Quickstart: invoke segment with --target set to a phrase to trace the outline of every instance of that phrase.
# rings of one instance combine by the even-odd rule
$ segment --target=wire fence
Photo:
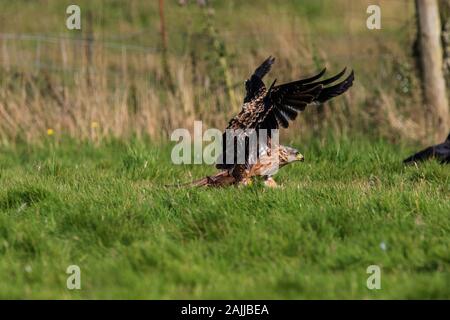
[[[130,61],[146,66],[145,60],[152,59],[162,51],[158,36],[159,29],[142,28],[128,33],[118,34],[110,34],[102,33],[94,37],[93,34],[79,33],[75,36],[63,34],[0,33],[1,59],[3,68],[17,68],[29,71],[46,70],[50,72],[86,72],[86,62],[91,72],[95,72],[96,67],[91,59],[90,55],[96,54],[102,56],[98,59],[106,59],[107,55],[115,56],[122,66],[109,68],[109,74],[121,73]],[[411,11],[411,4],[406,0],[389,0],[405,4],[402,14],[391,12],[383,12],[382,19],[383,25],[391,28],[395,26],[396,32],[371,31],[373,32],[352,32],[352,24],[357,20],[359,24],[364,23],[367,16],[365,12],[356,11],[354,1],[348,0],[346,9],[350,12],[350,18],[343,22],[348,24],[348,32],[338,35],[332,32],[328,33],[306,32],[295,29],[285,30],[287,39],[307,39],[311,43],[319,41],[330,43],[337,43],[345,40],[349,47],[346,52],[327,52],[330,60],[342,62],[385,60],[395,59],[395,53],[389,52],[376,52],[372,47],[399,42],[399,36],[403,46],[411,46],[416,35],[414,15]],[[246,41],[257,38],[264,44],[276,35],[262,30],[241,30],[237,33],[232,31],[220,30],[219,37],[224,44],[229,44],[239,40],[241,45],[254,42]],[[188,44],[184,29],[177,34],[178,39],[184,42],[181,47],[192,45],[192,38]],[[155,39],[154,44],[141,44],[139,39],[150,35],[150,39]],[[195,34],[196,40],[208,39],[208,34]],[[137,67],[134,71],[138,75],[148,71],[145,67],[141,68]],[[307,68],[316,65],[312,62],[303,66]],[[180,54],[180,52],[173,52],[169,45],[169,53]],[[403,48],[408,52],[412,48]],[[372,44],[363,46],[364,42]],[[366,47],[367,51],[361,48]]]
[[[2,46],[0,54],[3,69],[9,69],[15,67],[22,70],[33,71],[45,70],[55,72],[84,72],[85,68],[80,66],[81,61],[77,65],[77,60],[82,60],[83,51],[87,50],[88,46],[93,52],[100,48],[102,55],[118,55],[125,56],[127,60],[132,60],[149,58],[161,53],[161,48],[157,46],[152,46],[134,45],[126,43],[101,40],[97,39],[80,39],[63,36],[49,36],[47,35],[0,33],[0,42]],[[370,50],[364,52],[348,50],[350,52],[342,53],[336,53],[330,54],[330,58],[334,61],[345,61],[349,62],[366,60],[369,61],[388,59],[389,60],[395,59],[395,54],[387,52],[374,52]],[[358,39],[376,43],[385,43],[390,37],[382,36],[373,36],[369,38],[366,35],[352,36],[352,42],[358,42]],[[75,52],[79,59],[72,59],[71,63],[68,63],[65,51]],[[298,33],[293,36],[302,37],[312,37],[314,34],[302,33]],[[316,65],[316,63],[310,63],[301,65],[306,68],[311,67]],[[330,40],[335,41],[341,41],[334,36],[329,36]],[[95,65],[90,65],[91,72],[95,72]],[[414,38],[408,38],[408,41],[413,44]],[[53,50],[52,54],[46,55],[42,52],[49,52]],[[328,38],[327,36],[321,36],[322,40]],[[117,72],[120,70],[112,69],[111,72]],[[410,49],[406,48],[407,52],[412,50],[412,44]],[[26,58],[21,57],[25,52]],[[231,35],[224,37],[230,39]],[[33,48],[27,47],[29,43]],[[54,57],[50,62],[49,57]],[[145,72],[145,68],[140,71]],[[140,73],[138,69],[136,73]],[[26,49],[19,49],[26,47]]]
[[[243,81],[261,57],[271,54],[278,58],[277,71],[282,81],[304,76],[324,66],[329,67],[330,72],[340,71],[344,65],[354,69],[358,79],[358,86],[348,98],[355,100],[340,111],[339,117],[330,117],[330,122],[337,127],[349,127],[349,118],[354,117],[354,126],[371,118],[379,111],[378,98],[387,99],[392,106],[402,108],[403,104],[396,103],[399,96],[395,91],[409,90],[414,87],[408,81],[408,71],[396,70],[398,64],[400,69],[411,62],[416,31],[416,21],[409,2],[405,0],[391,0],[404,5],[405,10],[398,16],[387,14],[382,16],[382,30],[370,30],[366,28],[366,12],[349,0],[346,8],[351,19],[336,18],[342,23],[339,30],[332,30],[328,25],[323,28],[302,23],[286,21],[278,28],[252,26],[241,30],[221,28],[217,25],[213,36],[207,27],[202,31],[180,30],[176,33],[169,28],[167,53],[176,90],[170,91],[164,81],[165,71],[161,64],[164,53],[157,24],[152,28],[144,28],[121,34],[109,34],[98,29],[90,33],[85,30],[68,34],[0,32],[0,72],[11,72],[5,83],[23,91],[13,97],[17,107],[17,113],[10,121],[11,125],[4,129],[6,135],[15,136],[23,124],[32,126],[41,123],[43,118],[50,124],[60,122],[61,130],[69,123],[74,136],[80,125],[84,126],[94,119],[103,123],[105,134],[110,130],[119,136],[131,128],[137,128],[152,135],[161,127],[172,128],[200,118],[212,125],[221,125],[232,109],[239,107]],[[207,61],[212,53],[225,55],[231,76],[230,84],[224,81],[224,72],[217,60]],[[23,98],[27,86],[33,87],[42,101],[35,101],[34,112],[29,111],[30,100]],[[357,105],[364,104],[371,99],[373,114],[361,113]],[[11,103],[5,89],[0,91],[6,106]],[[314,114],[310,114],[308,120],[310,127],[322,122],[314,119]],[[389,93],[370,99],[379,88]],[[23,119],[24,115],[32,115],[40,120]],[[59,109],[68,114],[58,118]],[[48,112],[54,103],[56,112]],[[25,81],[16,81],[17,75]],[[42,128],[36,128],[36,132],[42,132]],[[47,74],[56,75],[46,79]]]

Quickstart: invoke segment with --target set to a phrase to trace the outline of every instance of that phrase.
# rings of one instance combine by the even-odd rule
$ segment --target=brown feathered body
[[[274,174],[275,174],[278,169],[294,161],[304,161],[303,155],[293,148],[282,145],[261,155],[256,163],[250,166],[248,170],[244,170],[240,179],[236,179],[229,170],[225,170],[221,171],[214,175],[200,179],[191,183],[192,186],[200,186],[221,187],[240,184],[246,184],[250,183],[252,178],[257,177],[264,177],[266,180]]]

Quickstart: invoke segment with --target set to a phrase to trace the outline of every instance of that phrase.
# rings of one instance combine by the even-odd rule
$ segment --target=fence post
[[[444,50],[444,73],[447,81],[450,85],[450,0],[441,0],[439,4],[441,13],[442,31],[442,39]]]
[[[437,0],[415,0],[418,20],[418,42],[420,49],[420,55],[422,79],[425,101],[428,109],[431,115],[433,126],[435,129],[435,138],[439,140],[444,139],[448,133],[448,102],[446,94],[446,90],[445,81],[443,73],[443,53],[440,36],[441,28],[438,5]]]
[[[86,77],[88,88],[91,88],[92,78],[91,80],[92,75],[93,57],[93,44],[94,40],[93,23],[93,16],[91,10],[87,11],[86,32],[85,53],[87,62]]]
[[[36,47],[36,51],[35,64],[36,72],[39,72],[41,67],[41,41],[42,40],[38,39]]]
[[[173,94],[175,90],[174,86],[170,72],[169,63],[168,65],[167,46],[167,37],[165,24],[164,7],[164,0],[159,0],[159,6],[160,26],[160,30],[162,50],[162,69],[164,73],[164,79],[169,88],[169,89]]]
[[[9,72],[10,70],[10,64],[8,52],[6,42],[7,41],[4,37],[3,39],[0,39],[0,42],[2,50],[2,65],[4,66],[5,70]]]

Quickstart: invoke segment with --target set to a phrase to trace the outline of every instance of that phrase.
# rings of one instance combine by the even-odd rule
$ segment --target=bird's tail
[[[191,182],[181,184],[171,185],[166,185],[166,187],[221,187],[230,185],[234,184],[235,180],[235,178],[231,175],[230,175],[228,171],[220,171],[220,172],[212,176],[207,176],[201,179],[195,180]]]

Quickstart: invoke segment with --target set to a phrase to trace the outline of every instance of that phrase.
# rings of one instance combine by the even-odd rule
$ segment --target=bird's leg
[[[251,177],[245,177],[247,178],[243,178],[239,183],[239,185],[244,186],[251,186],[253,183],[253,181]]]
[[[274,188],[278,187],[278,185],[274,179],[270,176],[266,176],[264,182],[265,186],[272,188]]]
[[[235,179],[236,182],[234,182],[240,186],[249,186],[253,184],[253,181],[248,169],[246,169],[238,168],[241,170],[238,172],[234,172],[237,170],[233,170],[232,174]]]

